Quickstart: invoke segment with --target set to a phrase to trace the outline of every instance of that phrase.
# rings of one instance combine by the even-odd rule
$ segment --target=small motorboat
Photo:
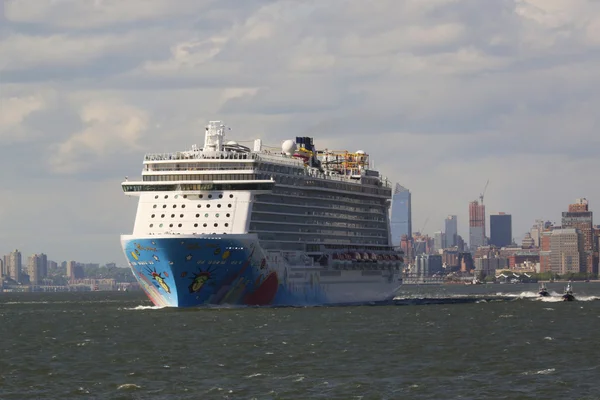
[[[564,293],[562,297],[563,299],[563,301],[574,301],[575,299],[574,295],[573,294],[571,283],[569,282],[566,287]]]
[[[540,296],[545,297],[550,296],[550,295],[548,291],[545,284],[543,282],[540,286],[539,293]]]

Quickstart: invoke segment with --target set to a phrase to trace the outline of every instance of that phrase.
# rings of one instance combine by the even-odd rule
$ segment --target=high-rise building
[[[540,272],[544,273],[547,272],[553,272],[551,266],[551,259],[550,261],[551,253],[551,238],[553,227],[551,226],[546,228],[541,232],[540,241]]]
[[[4,275],[6,274],[5,271],[4,260],[2,259],[0,259],[0,278]],[[0,279],[0,281],[2,281],[2,279]]]
[[[490,215],[490,245],[493,245],[499,248],[507,246],[512,243],[512,220],[511,215],[502,213],[502,212],[496,215]]]
[[[22,260],[21,253],[17,250],[15,250],[9,254],[8,259],[8,266],[7,264],[8,275],[11,279],[17,282],[20,282],[21,273],[22,269]]]
[[[533,239],[534,246],[539,248],[540,247],[540,243],[541,235],[544,229],[544,221],[542,220],[536,220],[530,231],[531,238]]]
[[[442,249],[446,248],[446,237],[444,233],[440,231],[434,233],[434,251],[437,252]]]
[[[71,282],[75,277],[75,271],[77,267],[77,263],[74,261],[68,261],[66,264],[66,273],[67,277]]]
[[[28,266],[27,268],[31,285],[38,285],[41,279],[42,265],[42,259],[39,255],[35,254],[28,258]]]
[[[585,253],[583,243],[582,233],[577,229],[571,228],[556,229],[552,231],[550,241],[550,267],[553,273],[562,274],[586,272],[584,261],[585,259]]]
[[[445,220],[445,228],[446,246],[448,248],[457,246],[458,235],[457,230],[457,215],[449,215]]]
[[[531,233],[527,232],[522,240],[522,246],[520,246],[524,249],[529,249],[535,246],[535,244],[534,240],[531,235]]]
[[[38,255],[40,259],[40,268],[39,275],[40,279],[45,279],[48,275],[48,262],[47,255],[43,253],[42,253]]]
[[[584,253],[583,266],[582,265],[583,271],[592,274],[598,274],[598,266],[597,261],[594,256],[595,247],[593,235],[593,213],[588,208],[588,201],[584,198],[579,198],[574,204],[570,204],[568,208],[569,212],[562,212],[562,228],[574,228],[580,230],[583,236],[583,249]]]
[[[392,245],[395,246],[400,246],[402,235],[407,235],[410,239],[412,236],[412,222],[411,199],[411,194],[409,190],[397,183],[392,197],[390,226]]]
[[[481,204],[476,200],[469,203],[469,244],[471,252],[476,251],[478,247],[485,246],[486,244],[485,236],[486,232],[485,225],[485,205]]]

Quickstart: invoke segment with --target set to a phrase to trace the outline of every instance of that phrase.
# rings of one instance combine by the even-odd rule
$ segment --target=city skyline
[[[600,105],[597,32],[600,4],[579,0],[552,1],[436,2],[382,0],[372,7],[364,7],[362,0],[303,3],[276,1],[222,2],[173,2],[168,0],[115,2],[28,0],[4,1],[0,56],[5,61],[1,77],[0,142],[5,155],[0,162],[3,173],[0,245],[5,254],[17,248],[27,255],[42,251],[54,258],[124,263],[118,235],[131,233],[137,204],[123,195],[120,185],[125,176],[139,176],[144,153],[182,150],[202,141],[203,127],[208,120],[221,119],[232,128],[227,139],[261,138],[265,144],[275,146],[294,136],[312,136],[318,149],[365,150],[385,177],[412,190],[413,231],[428,222],[426,233],[441,231],[447,214],[457,215],[459,235],[468,240],[468,202],[477,199],[489,179],[485,200],[486,213],[510,212],[517,243],[536,218],[560,222],[564,206],[580,196],[589,199],[591,209],[599,210],[597,109]]]

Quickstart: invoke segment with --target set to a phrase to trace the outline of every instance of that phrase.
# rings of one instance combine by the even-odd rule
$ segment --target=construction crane
[[[485,186],[483,191],[480,195],[479,197],[480,199],[480,203],[483,204],[485,192],[486,192],[489,182],[489,179],[488,179]]]
[[[420,235],[424,235],[424,230],[429,220],[429,216],[428,216],[425,221],[420,231],[418,232],[422,234]]]

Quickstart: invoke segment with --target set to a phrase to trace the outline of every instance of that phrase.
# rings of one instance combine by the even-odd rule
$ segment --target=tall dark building
[[[512,243],[512,218],[510,214],[500,213],[496,215],[490,215],[490,244],[499,248],[507,246]]]

